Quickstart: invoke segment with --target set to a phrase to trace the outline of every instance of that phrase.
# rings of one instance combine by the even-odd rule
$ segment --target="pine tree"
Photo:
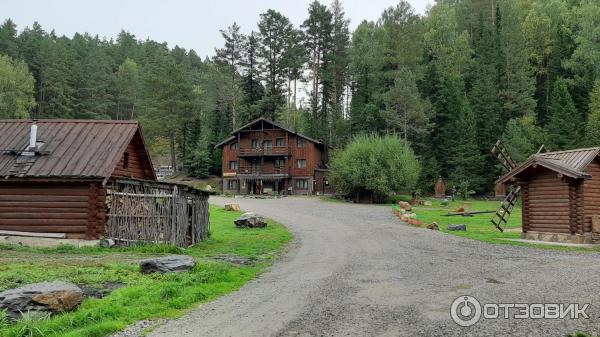
[[[287,38],[291,29],[293,28],[288,18],[274,10],[271,9],[260,15],[260,20],[258,24],[260,39],[259,55],[261,60],[261,69],[262,77],[265,83],[265,95],[261,103],[264,116],[273,120],[277,119],[280,111],[284,104],[284,99],[283,95],[286,76],[286,66],[284,58]]]
[[[240,116],[241,122],[240,124],[244,124],[261,116],[261,110],[260,102],[264,95],[264,88],[261,82],[259,67],[259,61],[258,56],[260,44],[258,33],[252,31],[248,36],[243,50],[241,63],[242,69],[242,86],[244,94],[242,104],[244,107],[245,114]]]
[[[329,9],[317,0],[313,0],[310,4],[308,9],[309,17],[305,20],[301,26],[304,30],[305,42],[305,46],[308,51],[308,65],[310,72],[310,86],[311,126],[309,134],[314,137],[321,139],[328,139],[327,134],[329,123],[329,119],[327,103],[328,103],[332,81],[326,70],[331,60],[331,54],[333,47],[332,33],[333,31],[333,15]]]
[[[0,54],[3,54],[15,59],[19,56],[19,50],[18,46],[17,37],[16,25],[11,19],[7,19],[0,27]]]
[[[460,142],[460,139],[464,136],[460,121],[470,116],[468,102],[465,96],[465,77],[471,64],[471,52],[468,34],[457,32],[457,22],[455,8],[445,4],[439,4],[431,9],[424,36],[426,56],[429,61],[426,74],[423,80],[426,94],[432,104],[435,113],[434,124],[432,132],[433,136],[431,149],[440,166],[442,176],[448,177],[449,173],[458,170],[463,173],[465,171],[455,165],[462,165],[462,162],[450,160]]]
[[[238,78],[238,71],[241,61],[241,56],[245,43],[246,37],[240,33],[240,28],[235,22],[225,30],[220,30],[222,36],[225,40],[225,44],[224,48],[216,49],[216,55],[215,60],[225,65],[230,74],[231,78],[230,86],[232,113],[232,129],[236,129],[238,122],[238,96],[241,94],[239,89]]]
[[[0,55],[0,119],[15,118],[28,118],[31,110],[35,104],[33,93],[34,93],[34,80],[25,63],[21,61],[13,59],[4,55]]]
[[[410,71],[405,69],[399,72],[395,81],[395,85],[383,95],[386,108],[384,117],[387,122],[388,130],[398,132],[401,137],[406,141],[411,143],[413,149],[423,150],[426,146],[424,142],[429,131],[430,126],[429,119],[430,119],[431,107],[428,101],[422,99],[417,87],[415,75]]]
[[[134,119],[136,110],[136,103],[139,86],[139,72],[137,64],[132,60],[128,58],[119,66],[116,76],[117,98],[117,106],[116,119]]]
[[[564,79],[559,78],[554,84],[550,104],[550,118],[548,123],[544,129],[545,137],[545,146],[550,150],[564,150],[576,148],[581,144],[582,140],[584,122],[581,114],[576,109],[574,103],[568,90],[567,84]]]
[[[296,29],[290,29],[286,38],[286,43],[285,52],[283,61],[286,67],[287,85],[286,114],[285,123],[289,126],[295,129],[298,122],[297,107],[297,82],[302,76],[303,67],[306,61],[306,51],[302,43],[304,38],[302,30]]]
[[[586,132],[586,140],[589,146],[600,146],[600,80],[597,80],[593,90],[590,95],[590,112],[588,116]]]
[[[537,152],[543,143],[544,135],[542,129],[536,125],[535,115],[531,114],[515,119],[511,119],[507,124],[502,139],[508,151],[513,159],[516,163],[522,163],[531,155]]]
[[[332,44],[331,61],[327,70],[331,79],[331,91],[329,101],[330,110],[329,143],[334,146],[342,143],[348,137],[347,132],[347,124],[343,115],[344,109],[344,98],[349,79],[349,75],[348,71],[349,61],[350,36],[349,29],[349,21],[346,17],[340,0],[334,0],[331,5],[332,19]]]
[[[499,24],[498,31],[500,60],[500,77],[499,86],[500,100],[502,104],[502,119],[506,121],[512,118],[523,116],[534,112],[536,102],[533,98],[535,86],[531,68],[528,59],[528,55],[522,25],[525,17],[525,13],[518,1],[499,1]]]

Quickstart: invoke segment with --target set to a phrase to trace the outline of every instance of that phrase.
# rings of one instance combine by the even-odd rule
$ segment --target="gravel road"
[[[563,252],[502,245],[492,245],[404,225],[391,215],[390,207],[326,202],[313,198],[290,198],[274,200],[236,199],[244,210],[254,211],[285,224],[296,236],[288,253],[267,272],[238,291],[207,304],[179,319],[171,321],[156,329],[150,336],[174,337],[197,336],[517,336],[563,336],[577,330],[597,333],[600,329],[600,254]],[[450,305],[460,295],[471,295],[483,303],[592,303],[587,311],[590,319],[483,319],[471,327],[459,327],[450,318]],[[211,203],[222,204],[233,200],[211,197]]]

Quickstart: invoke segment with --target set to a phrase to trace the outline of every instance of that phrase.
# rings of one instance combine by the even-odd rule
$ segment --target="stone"
[[[26,285],[22,287],[8,290],[0,293],[0,311],[5,309],[11,318],[18,319],[25,313],[34,313],[53,314],[66,311],[70,311],[76,308],[83,301],[83,291],[77,286],[70,283],[59,281],[45,282]]]
[[[428,225],[427,226],[428,229],[433,230],[439,230],[439,225],[435,222],[432,223]]]
[[[262,228],[267,226],[265,219],[261,216],[253,212],[249,212],[242,214],[235,222],[236,226],[240,228],[244,227],[253,228]]]
[[[240,205],[238,204],[233,203],[229,203],[224,205],[224,209],[227,211],[240,211]]]
[[[446,198],[445,198],[441,201],[441,205],[444,206],[448,206],[449,204],[449,200]]]
[[[190,270],[194,268],[196,264],[196,262],[193,257],[184,255],[174,255],[162,257],[143,260],[140,263],[140,268],[142,273],[153,273],[157,272],[162,273],[168,273],[181,272]]]
[[[450,224],[452,225],[448,225],[447,229],[450,231],[466,231],[466,225],[464,224]]]
[[[401,209],[408,211],[412,210],[412,205],[411,207],[410,203],[402,201],[399,201],[398,204]]]
[[[114,246],[115,246],[116,243],[115,240],[111,239],[101,239],[99,242],[99,246],[103,248],[110,248]]]
[[[428,200],[422,200],[421,202],[420,200],[420,205],[425,206],[432,206],[432,202]]]

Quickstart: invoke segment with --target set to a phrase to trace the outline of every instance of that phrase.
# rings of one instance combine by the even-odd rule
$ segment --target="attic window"
[[[127,152],[125,152],[123,158],[123,168],[127,169],[129,166],[129,153]]]

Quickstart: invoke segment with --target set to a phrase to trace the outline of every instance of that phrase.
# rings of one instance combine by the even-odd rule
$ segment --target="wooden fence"
[[[126,244],[139,242],[146,243],[160,243],[171,244],[181,247],[190,246],[208,238],[210,228],[208,206],[209,193],[183,185],[153,182],[130,179],[112,179],[109,184],[107,194],[108,215],[107,228],[107,237]]]

